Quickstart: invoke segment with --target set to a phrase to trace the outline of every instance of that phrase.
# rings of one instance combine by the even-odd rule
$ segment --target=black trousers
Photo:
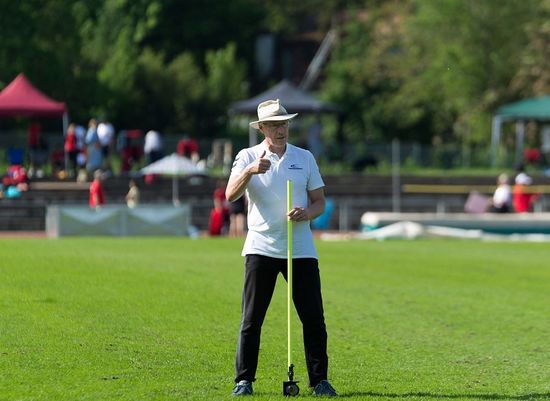
[[[287,280],[287,260],[268,257],[260,255],[247,255],[245,259],[245,276],[242,303],[242,317],[236,357],[236,382],[243,380],[254,381],[257,368],[262,325],[273,294],[278,274],[282,273],[283,277]],[[322,380],[326,380],[328,367],[327,344],[327,337],[321,292],[320,278],[317,259],[311,258],[293,259],[293,301],[299,317],[302,323],[306,364],[309,378],[310,386],[315,386]]]

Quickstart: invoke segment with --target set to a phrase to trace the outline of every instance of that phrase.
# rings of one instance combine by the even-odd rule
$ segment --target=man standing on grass
[[[261,329],[275,286],[278,274],[282,273],[287,279],[287,246],[286,227],[288,218],[293,221],[293,300],[303,327],[304,348],[310,385],[315,395],[335,396],[336,392],[327,380],[328,366],[326,325],[325,326],[317,255],[309,222],[323,212],[325,205],[324,184],[314,157],[310,152],[288,143],[289,121],[298,114],[288,114],[278,100],[269,100],[258,104],[258,120],[250,123],[251,127],[259,130],[265,137],[263,142],[253,147],[241,150],[236,157],[226,190],[226,198],[231,202],[246,194],[248,201],[248,231],[242,254],[245,258],[245,275],[242,302],[242,315],[236,359],[236,374],[233,395],[249,395],[253,394],[252,383],[255,379],[259,353]],[[293,180],[293,197],[295,206],[290,212],[286,210],[286,181]]]

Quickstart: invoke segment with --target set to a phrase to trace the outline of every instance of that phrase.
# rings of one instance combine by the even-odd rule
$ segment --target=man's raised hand
[[[255,174],[263,174],[266,172],[270,169],[271,163],[269,159],[263,157],[266,155],[266,151],[264,150],[261,156],[249,165],[249,169],[250,173]]]

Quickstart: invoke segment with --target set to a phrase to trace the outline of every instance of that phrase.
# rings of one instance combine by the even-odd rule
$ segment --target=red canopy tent
[[[0,118],[9,117],[61,117],[63,126],[63,134],[67,133],[68,119],[67,108],[65,102],[58,102],[50,98],[34,87],[22,72],[15,79],[0,92]],[[67,165],[67,159],[64,164]]]
[[[21,72],[13,81],[0,92],[0,117],[13,117],[17,116],[32,117],[62,117],[66,116],[67,110],[65,103],[54,101],[34,87]]]

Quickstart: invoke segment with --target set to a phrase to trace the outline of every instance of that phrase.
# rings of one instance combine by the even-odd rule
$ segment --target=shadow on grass
[[[438,394],[426,392],[415,392],[398,394],[394,393],[368,392],[352,392],[352,393],[339,394],[339,398],[364,397],[404,398],[414,398],[419,397],[423,398],[446,399],[459,399],[490,400],[550,400],[550,393],[535,393],[519,395],[482,394]]]

